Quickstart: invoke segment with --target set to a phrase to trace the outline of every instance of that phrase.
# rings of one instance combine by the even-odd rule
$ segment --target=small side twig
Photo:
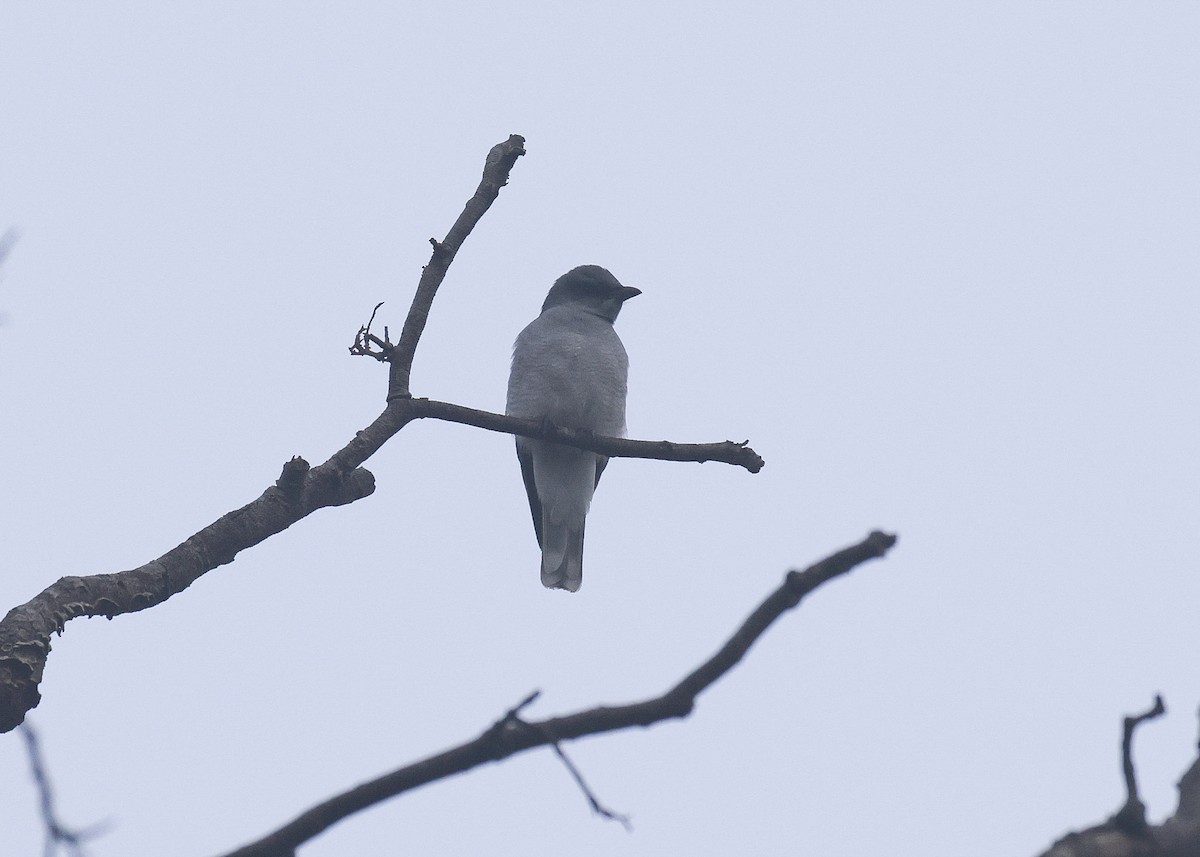
[[[81,830],[72,830],[59,821],[55,812],[52,789],[41,754],[37,734],[30,723],[26,722],[19,727],[25,741],[33,779],[39,795],[39,802],[46,833],[43,857],[52,857],[61,845],[71,857],[82,857],[84,843],[102,833],[107,826],[107,822],[101,822]]]
[[[383,362],[389,361],[396,345],[390,341],[388,327],[384,327],[383,340],[371,333],[370,329],[378,310],[385,303],[382,301],[376,304],[366,325],[361,327],[356,334],[355,339],[349,350],[350,354],[356,356],[368,356]]]
[[[556,740],[550,745],[559,758],[563,763],[583,793],[594,813],[606,819],[621,823],[627,832],[632,832],[632,824],[630,818],[626,815],[617,813],[602,805],[591,790],[576,767]]]
[[[1154,704],[1150,709],[1139,715],[1125,717],[1123,721],[1122,763],[1127,795],[1125,804],[1112,818],[1113,825],[1129,834],[1140,834],[1147,829],[1145,806],[1139,796],[1132,754],[1132,743],[1135,730],[1142,723],[1163,715],[1166,711],[1161,695],[1156,695]]]
[[[509,175],[518,158],[525,154],[524,137],[511,134],[508,139],[492,147],[486,158],[482,177],[476,190],[443,240],[429,238],[432,249],[429,263],[424,267],[398,341],[392,344],[386,329],[382,340],[370,333],[370,323],[359,329],[349,353],[356,356],[367,356],[390,364],[387,402],[408,398],[412,362],[437,292],[453,260],[465,240],[508,182]]]
[[[520,717],[520,712],[536,701],[540,696],[541,690],[534,690],[516,705],[508,710],[491,728],[489,732],[496,735],[502,734],[504,730],[514,726],[523,726],[527,725]]]
[[[595,813],[606,819],[620,822],[627,831],[632,832],[632,825],[629,817],[611,810],[602,804],[587,784],[579,770],[563,750],[559,741],[543,725],[530,723],[520,717],[520,712],[535,701],[540,695],[540,690],[535,690],[517,705],[510,709],[495,723],[490,731],[499,736],[507,729],[520,730],[530,730],[536,733],[551,747],[567,769]]]

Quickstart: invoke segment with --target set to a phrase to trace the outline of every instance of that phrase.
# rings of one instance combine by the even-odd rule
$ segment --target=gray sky
[[[113,822],[92,855],[215,854],[263,833],[330,793],[474,736],[535,687],[535,718],[657,694],[710,653],[784,574],[881,527],[901,534],[891,556],[823,589],[766,635],[742,666],[702,697],[690,721],[578,742],[568,748],[603,801],[633,816],[634,834],[595,819],[553,754],[539,751],[414,793],[339,826],[303,850],[305,856],[391,853],[577,855],[880,853],[905,839],[946,857],[1033,854],[1065,830],[1099,820],[1120,805],[1119,718],[1165,693],[1171,715],[1140,733],[1138,770],[1154,819],[1174,809],[1174,780],[1194,756],[1200,589],[1194,545],[1200,502],[1200,287],[1200,7],[1190,4],[1036,3],[958,4],[468,4],[6,4],[0,31],[0,223],[23,234],[0,276],[0,430],[7,501],[0,523],[0,609],[23,602],[60,576],[137,567],[261,492],[294,453],[321,462],[377,414],[387,385],[383,368],[345,352],[372,307],[397,331],[422,265],[475,186],[488,147],[519,132],[530,152],[450,270],[414,365],[414,393],[501,410],[511,343],[556,276],[578,263],[600,263],[643,292],[617,322],[631,359],[630,436],[684,441],[751,440],[768,464],[756,477],[727,466],[614,461],[589,516],[585,588],[573,597],[540,588],[537,551],[510,438],[437,422],[410,426],[368,463],[379,483],[371,499],[313,515],[155,609],[115,620],[73,621],[55,642],[33,722],[40,728],[66,820]],[[41,833],[20,739],[0,736],[0,839],[12,855],[38,854]]]

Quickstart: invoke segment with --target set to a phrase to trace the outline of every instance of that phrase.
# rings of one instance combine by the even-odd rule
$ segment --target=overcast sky
[[[450,269],[413,367],[415,394],[502,410],[511,344],[561,272],[597,263],[643,291],[617,323],[630,357],[629,435],[697,442],[750,438],[766,469],[621,460],[610,465],[589,516],[585,584],[576,596],[545,590],[511,437],[430,421],[408,427],[368,462],[379,487],[370,499],[317,513],[148,612],[70,623],[52,651],[34,713],[67,823],[111,822],[91,856],[213,855],[259,836],[331,793],[474,736],[536,687],[535,718],[658,694],[708,655],[785,574],[881,527],[901,536],[893,554],[825,587],[774,627],[686,721],[578,742],[567,748],[603,801],[633,817],[634,833],[595,818],[553,753],[541,750],[410,794],[343,823],[303,849],[303,857],[352,854],[877,854],[908,840],[930,855],[1033,855],[1068,829],[1097,822],[1120,806],[1119,719],[1165,693],[1170,715],[1139,734],[1142,793],[1155,820],[1174,809],[1175,780],[1195,756],[1200,590],[1195,545],[1200,502],[1200,6],[1183,3],[128,3],[6,3],[0,23],[0,225],[22,233],[0,276],[1,611],[27,600],[62,575],[119,571],[149,561],[268,487],[292,454],[323,462],[383,407],[386,370],[345,350],[379,300],[381,322],[398,331],[423,263],[475,187],[488,148],[515,132],[527,137],[528,155]],[[41,832],[22,742],[0,735],[0,839],[6,856],[40,854]]]

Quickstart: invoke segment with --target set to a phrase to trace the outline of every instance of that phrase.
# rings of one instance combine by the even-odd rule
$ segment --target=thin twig
[[[1126,716],[1123,721],[1122,758],[1123,773],[1128,797],[1124,805],[1112,819],[1114,825],[1128,833],[1140,834],[1147,826],[1145,807],[1139,796],[1132,753],[1132,746],[1135,729],[1144,722],[1162,716],[1166,710],[1161,695],[1156,695],[1154,705],[1144,713],[1133,716]]]
[[[620,822],[627,832],[632,832],[632,824],[630,818],[626,815],[617,813],[602,805],[591,790],[577,768],[563,750],[558,742],[554,742],[550,745],[563,763],[581,790],[595,813],[606,819]]]
[[[41,754],[38,738],[35,729],[27,722],[22,725],[21,732],[25,741],[33,779],[39,795],[39,803],[46,832],[44,855],[50,857],[62,846],[68,854],[83,857],[83,843],[99,835],[108,827],[108,822],[101,822],[78,831],[70,829],[58,820],[55,810],[52,789]]]
[[[520,713],[538,699],[541,694],[541,690],[534,690],[515,706],[509,709],[496,725],[501,726],[516,722],[520,722]]]
[[[384,305],[383,301],[376,304],[366,325],[361,327],[356,334],[354,342],[349,349],[350,355],[361,356],[368,356],[381,361],[388,361],[395,346],[390,341],[387,327],[384,328],[384,336],[382,340],[370,332],[370,328],[380,307]]]
[[[516,159],[525,154],[524,137],[512,134],[507,141],[498,144],[489,151],[480,184],[443,240],[430,239],[433,249],[430,260],[423,270],[399,339],[390,359],[388,401],[409,396],[412,363],[434,299],[450,265],[462,244],[505,186]]]

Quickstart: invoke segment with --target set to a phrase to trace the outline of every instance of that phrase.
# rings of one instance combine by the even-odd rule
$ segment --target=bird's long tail
[[[581,588],[584,532],[584,520],[581,519],[573,525],[565,522],[554,523],[544,522],[541,580],[543,585],[548,588],[559,588],[574,592]]]
[[[594,488],[598,456],[592,453],[561,446],[548,445],[540,448],[535,456],[535,469],[542,510],[542,551],[541,580],[545,587],[576,591],[581,587],[585,520]]]

